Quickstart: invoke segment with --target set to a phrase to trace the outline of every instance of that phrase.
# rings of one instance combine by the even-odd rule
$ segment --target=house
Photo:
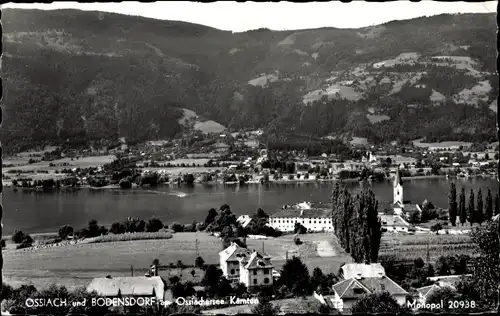
[[[244,283],[247,288],[255,286],[267,286],[273,284],[273,269],[274,267],[271,262],[269,256],[263,255],[254,250],[249,257],[242,257],[239,259],[240,265],[240,283]]]
[[[104,278],[94,278],[88,286],[87,289],[88,293],[95,291],[98,295],[106,297],[154,297],[163,302],[165,290],[165,282],[161,277],[157,276],[148,277],[144,276],[128,277],[113,277],[109,276]]]
[[[230,246],[219,253],[220,259],[220,267],[225,277],[232,283],[242,283],[249,287],[267,285],[273,285],[273,266],[269,255],[259,253],[259,252],[238,246],[236,243],[232,243]]]
[[[352,263],[344,265],[341,269],[343,280],[333,285],[333,289],[334,295],[329,295],[324,298],[330,301],[330,305],[340,311],[349,311],[352,307],[363,295],[376,293],[387,292],[401,305],[406,304],[408,292],[391,279],[385,273],[385,269],[379,264],[361,264]]]
[[[240,223],[243,228],[245,228],[249,225],[252,220],[252,218],[248,215],[242,215],[237,218],[237,222]]]
[[[392,232],[404,232],[408,233],[410,231],[411,225],[399,215],[379,215],[380,219],[381,219],[382,227],[383,231]]]
[[[419,304],[424,305],[429,297],[438,290],[439,290],[443,288],[449,288],[453,290],[457,290],[456,289],[453,285],[446,283],[436,283],[438,284],[434,284],[427,286],[422,287],[417,289],[418,296],[417,300]]]
[[[298,205],[295,206],[285,207],[281,210],[271,215],[269,219],[269,226],[277,230],[284,232],[293,232],[295,228],[295,224],[299,223],[306,228],[308,232],[333,232],[334,228],[333,227],[331,209],[321,208],[312,208],[314,207],[305,208]]]

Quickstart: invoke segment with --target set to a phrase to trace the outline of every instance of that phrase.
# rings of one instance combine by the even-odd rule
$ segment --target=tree
[[[69,225],[65,225],[61,227],[60,228],[58,232],[59,237],[63,239],[67,239],[68,236],[72,234],[74,230],[72,229],[74,228]]]
[[[459,219],[462,226],[466,223],[467,218],[467,214],[465,204],[465,190],[462,186],[461,192],[459,198],[459,209],[458,211],[459,215]]]
[[[208,212],[208,214],[205,220],[205,224],[208,225],[212,223],[213,223],[216,218],[218,214],[216,210],[213,208],[211,208]]]
[[[482,192],[481,188],[479,188],[477,196],[477,203],[475,215],[475,222],[476,222],[481,225],[482,224],[484,219],[483,208],[483,203]]]
[[[365,295],[356,302],[353,306],[351,310],[352,314],[360,313],[364,314],[387,313],[393,313],[397,315],[410,315],[410,311],[408,308],[400,306],[394,298],[387,292],[380,293]]]
[[[291,259],[287,260],[283,267],[281,272],[281,276],[279,280],[279,284],[285,285],[288,289],[288,290],[297,295],[302,295],[307,294],[309,288],[310,282],[310,278],[309,271],[306,265],[298,257],[294,257]]]
[[[456,188],[455,183],[452,182],[450,185],[449,202],[449,218],[452,225],[452,226],[456,226],[457,212],[458,212],[457,208],[457,204],[456,197],[457,199],[456,192]]]
[[[437,262],[436,263],[436,270],[438,275],[451,275],[450,266],[446,257],[442,256],[440,257],[439,257]]]
[[[207,289],[207,293],[212,297],[218,293],[217,291],[217,287],[219,284],[219,282],[223,275],[223,273],[221,269],[214,265],[209,265],[206,269],[203,277],[201,281],[201,285],[206,287]]]
[[[500,198],[498,193],[497,193],[495,198],[494,205],[494,214],[496,215],[500,214]]]
[[[332,193],[332,220],[336,236],[337,236],[343,249],[351,255],[355,262],[360,263],[364,263],[377,262],[382,230],[382,225],[377,211],[378,207],[378,203],[372,191],[364,191],[353,197],[345,188],[341,190],[339,184],[336,184]]]
[[[19,230],[15,230],[14,234],[12,236],[12,241],[15,243],[20,243],[24,240],[26,235],[21,231]]]
[[[441,306],[440,302],[447,302],[460,301],[461,297],[455,290],[450,287],[445,286],[438,289],[432,292],[426,300],[426,304],[434,304],[442,307],[439,309],[433,309],[432,312],[435,313],[452,312],[454,313],[459,312],[456,307],[452,310],[448,308],[450,304],[446,303],[442,306]],[[465,310],[461,311],[465,313]]]
[[[474,217],[475,211],[474,192],[472,188],[470,191],[469,197],[468,210],[468,220],[471,226],[475,221]]]
[[[157,232],[162,229],[164,225],[163,224],[158,218],[154,217],[151,219],[150,219],[146,225],[146,231],[149,232]]]
[[[431,229],[431,231],[436,233],[436,235],[438,235],[440,230],[442,229],[442,225],[439,223],[435,223],[437,224],[432,225],[430,229]]]
[[[184,226],[178,223],[175,222],[171,224],[170,227],[173,231],[177,233],[178,232],[182,232],[184,230]]]
[[[110,231],[110,233],[117,234],[122,234],[126,232],[126,229],[124,224],[118,222],[114,222],[111,226]]]
[[[294,234],[303,234],[307,233],[307,228],[305,227],[300,223],[295,223],[294,232]]]
[[[202,269],[204,266],[205,262],[203,258],[199,256],[195,259],[195,267]]]
[[[99,236],[100,235],[101,235],[100,227],[99,226],[97,220],[94,219],[89,221],[86,233],[87,235],[83,237],[85,237],[90,238]]]
[[[488,307],[493,307],[495,303],[497,294],[498,280],[500,280],[500,229],[498,221],[490,222],[484,227],[473,229],[471,232],[471,237],[473,242],[476,246],[475,251],[473,271],[473,275],[470,281],[479,292],[481,305]]]
[[[195,179],[193,175],[194,174],[185,174],[183,177],[183,182],[187,184],[192,185],[194,183]]]
[[[277,315],[279,314],[281,310],[279,306],[278,305],[274,305],[266,298],[262,296],[263,297],[259,297],[259,303],[251,310],[252,314],[259,315]]]
[[[486,220],[489,221],[492,219],[493,215],[493,200],[491,191],[488,187],[486,199],[486,207],[485,212]]]

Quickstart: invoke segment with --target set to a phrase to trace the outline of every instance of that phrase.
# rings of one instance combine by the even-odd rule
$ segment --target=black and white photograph
[[[471,2],[443,2],[426,0],[373,2],[198,2],[190,1],[90,3],[68,2],[38,3],[8,3],[0,5],[2,30],[0,143],[2,184],[0,188],[1,256],[1,315],[132,315],[165,316],[175,314],[217,315],[358,314],[426,315],[430,313],[492,315],[500,314],[500,214],[497,49],[497,1]]]

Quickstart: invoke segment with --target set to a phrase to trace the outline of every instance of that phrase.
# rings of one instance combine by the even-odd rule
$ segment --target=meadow
[[[132,267],[135,275],[142,275],[147,272],[150,265],[155,258],[165,265],[181,260],[185,265],[193,265],[197,255],[201,256],[207,264],[219,264],[219,253],[222,249],[222,243],[220,239],[203,232],[195,233],[176,233],[169,239],[157,239],[126,241],[113,241],[93,243],[81,243],[70,245],[37,249],[15,250],[4,250],[4,281],[14,286],[31,283],[38,287],[45,287],[54,282],[73,288],[77,286],[86,286],[94,277],[103,277],[107,275],[118,276],[130,275]],[[326,273],[332,272],[337,273],[341,265],[351,259],[340,251],[338,256],[326,258],[318,256],[315,246],[316,241],[331,241],[334,237],[328,234],[311,234],[304,237],[302,245],[294,245],[292,236],[288,236],[258,240],[247,239],[248,248],[267,252],[271,257],[276,270],[280,270],[286,260],[287,252],[290,259],[293,255],[300,256],[311,272],[315,267],[319,267]],[[182,271],[183,277],[190,277],[191,267]]]

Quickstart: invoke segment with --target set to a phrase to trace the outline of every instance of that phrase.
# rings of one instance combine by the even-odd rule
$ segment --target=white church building
[[[398,168],[395,175],[393,185],[393,202],[392,207],[395,215],[405,216],[408,212],[417,211],[421,212],[421,208],[417,204],[413,204],[409,201],[404,201],[404,194],[403,181],[400,173]]]

